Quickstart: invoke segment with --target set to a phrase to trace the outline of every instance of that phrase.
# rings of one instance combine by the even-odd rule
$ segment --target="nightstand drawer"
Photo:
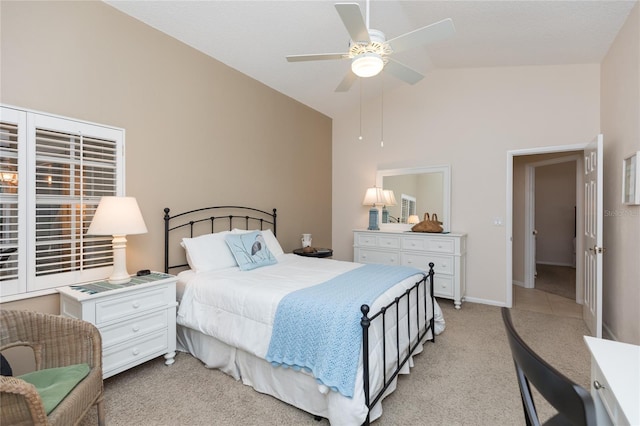
[[[399,265],[399,257],[398,253],[364,249],[359,249],[357,253],[357,258],[354,260],[359,263],[372,263],[390,265]]]
[[[132,338],[156,331],[166,329],[167,325],[167,314],[166,310],[162,310],[150,314],[135,318],[110,326],[105,327],[100,329],[104,348],[109,347],[126,341]]]
[[[167,347],[168,337],[167,330],[160,330],[162,331],[141,337],[129,342],[103,349],[103,371],[105,375],[109,375],[110,371],[119,369],[130,364],[136,365],[150,357],[155,357],[167,351]]]
[[[126,293],[121,297],[114,298],[101,302],[96,303],[96,325],[99,326],[114,320],[120,320],[124,317],[151,310],[161,308],[166,308],[168,304],[166,293],[164,288],[150,290]]]
[[[402,265],[415,267],[427,271],[429,270],[429,263],[434,262],[434,272],[436,273],[436,277],[440,274],[452,275],[454,271],[454,260],[453,256],[447,256],[428,254],[424,254],[402,253]]]

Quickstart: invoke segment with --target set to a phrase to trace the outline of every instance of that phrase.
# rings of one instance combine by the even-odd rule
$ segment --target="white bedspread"
[[[322,283],[335,276],[362,265],[354,263],[302,257],[292,254],[285,254],[278,257],[279,263],[249,271],[240,271],[237,267],[208,272],[203,272],[192,275],[184,291],[177,316],[177,323],[214,337],[229,345],[240,348],[263,359],[268,350],[274,317],[279,302],[287,293],[303,288]]]
[[[249,271],[240,271],[238,267],[208,272],[190,273],[180,273],[179,281],[184,284],[177,317],[178,324],[210,336],[230,346],[238,348],[263,360],[269,347],[276,310],[281,299],[290,292],[322,283],[338,275],[361,266],[357,263],[303,257],[292,254],[284,254],[277,257],[278,263]],[[356,384],[356,394],[353,399],[344,397],[336,392],[327,392],[326,387],[318,386],[318,390],[329,400],[326,414],[332,424],[360,424],[366,414],[361,377]],[[418,281],[422,275],[413,275],[378,298],[371,308],[371,313],[376,312]],[[382,382],[381,367],[372,354],[372,390],[380,387]],[[371,351],[379,350],[382,331],[378,325],[371,328]],[[440,307],[435,304],[436,335],[444,328]],[[310,412],[319,412],[304,401],[296,405]],[[411,360],[402,372],[407,374],[412,364]],[[401,312],[400,317],[402,322],[406,312]],[[380,408],[374,418],[381,414]],[[358,374],[362,374],[362,364]],[[421,345],[416,353],[422,350]]]

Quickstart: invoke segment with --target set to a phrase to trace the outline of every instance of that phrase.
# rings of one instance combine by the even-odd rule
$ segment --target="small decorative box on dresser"
[[[87,321],[95,325],[101,333],[103,348],[103,378],[109,377],[159,356],[164,355],[167,366],[174,362],[176,343],[176,277],[168,274],[154,272],[143,276],[134,276],[130,282],[125,284],[110,284],[104,281],[62,287],[57,289],[60,294],[60,311],[62,315]]]
[[[454,233],[439,234],[433,233],[399,232],[354,230],[354,261],[361,263],[377,263],[382,264],[412,266],[428,271],[430,262],[434,262],[434,292],[435,296],[454,300],[455,309],[460,309],[465,293],[466,234]]]

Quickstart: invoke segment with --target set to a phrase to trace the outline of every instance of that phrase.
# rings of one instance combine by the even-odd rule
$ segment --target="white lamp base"
[[[131,279],[131,278],[127,271],[126,264],[126,239],[125,235],[114,235],[112,240],[113,254],[113,272],[107,281],[112,284],[121,284],[128,283]]]

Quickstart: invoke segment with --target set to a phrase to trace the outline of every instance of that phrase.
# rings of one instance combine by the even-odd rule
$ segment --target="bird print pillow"
[[[276,259],[267,247],[264,237],[260,231],[254,231],[249,233],[237,234],[230,234],[226,235],[225,240],[231,251],[240,269],[244,271],[255,269],[260,267],[277,263]]]

